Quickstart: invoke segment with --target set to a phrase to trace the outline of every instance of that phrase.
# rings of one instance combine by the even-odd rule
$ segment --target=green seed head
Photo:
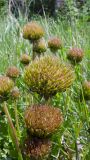
[[[34,60],[30,65],[26,67],[26,69],[24,73],[24,81],[33,93],[34,92],[35,92],[39,94],[40,96],[45,98],[46,99],[53,96],[58,92],[60,92],[64,91],[69,87],[70,87],[75,77],[72,69],[70,65],[67,65],[63,63],[55,56],[51,56],[45,55],[47,56],[41,56],[41,57]]]
[[[23,37],[26,39],[33,41],[33,40],[37,40],[44,36],[44,31],[42,27],[36,22],[33,22],[33,21],[29,23],[24,26],[23,31]]]
[[[62,122],[62,116],[60,110],[58,108],[54,108],[51,106],[44,105],[38,106],[35,105],[35,106],[30,107],[26,109],[25,115],[25,119],[26,125],[27,128],[30,133],[30,134],[35,135],[39,137],[42,137],[40,136],[44,137],[48,136],[56,131],[57,131],[57,130],[61,124]]]
[[[11,92],[11,95],[12,99],[16,100],[17,99],[20,97],[20,92],[18,88],[19,87],[14,87]]]

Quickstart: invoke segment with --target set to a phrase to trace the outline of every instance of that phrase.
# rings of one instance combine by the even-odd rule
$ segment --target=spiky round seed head
[[[40,106],[34,105],[36,106],[29,107],[26,109],[25,114],[25,120],[26,126],[28,130],[31,133],[29,134],[35,135],[39,137],[43,136],[44,137],[48,136],[56,131],[57,131],[57,130],[60,126],[62,122],[62,115],[60,111],[60,109],[52,107],[53,106],[41,105],[42,106],[38,105]]]
[[[20,92],[18,88],[19,87],[14,87],[11,91],[11,95],[12,99],[18,99],[20,96]]]
[[[33,50],[38,53],[42,53],[46,51],[46,44],[44,39],[39,39],[41,40],[38,40],[34,43]]]
[[[34,137],[34,138],[29,139],[29,138],[26,139],[24,143],[23,152],[24,152],[24,156],[35,160],[41,160],[47,157],[48,157],[49,153],[50,153],[52,144],[49,139],[42,139]]]
[[[85,81],[83,84],[83,91],[84,97],[86,100],[90,100],[90,81]]]
[[[15,78],[19,77],[20,73],[19,69],[17,67],[13,66],[12,66],[8,68],[6,74],[7,76],[11,78]]]
[[[81,61],[82,61],[84,54],[83,50],[79,48],[73,48],[69,50],[67,56],[67,58],[73,62],[77,62],[77,63]]]
[[[14,82],[8,77],[4,76],[0,76],[0,98],[2,98],[8,96],[8,95],[12,89],[14,85]]]
[[[55,56],[51,56],[47,55],[45,56],[41,56],[41,57],[36,59],[25,69],[24,76],[24,81],[33,93],[34,92],[35,92],[39,94],[40,96],[45,98],[46,99],[47,99],[52,96],[54,96],[57,92],[61,92],[66,90],[69,86],[70,87],[74,79],[75,79],[74,72],[71,67],[70,65],[67,65],[61,62],[59,58]]]
[[[37,40],[44,36],[44,31],[42,27],[36,22],[33,22],[33,21],[29,23],[24,26],[23,31],[23,35],[24,39],[33,40]]]
[[[62,42],[59,38],[55,37],[56,38],[51,38],[48,42],[48,46],[50,49],[50,50],[54,52],[54,51],[58,51],[57,50],[62,48]]]
[[[20,61],[21,63],[26,65],[30,63],[31,59],[31,57],[27,54],[23,54],[22,56],[21,54]]]

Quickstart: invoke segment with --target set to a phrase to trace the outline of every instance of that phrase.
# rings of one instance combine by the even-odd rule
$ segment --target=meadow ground
[[[66,20],[62,21],[58,18],[57,20],[50,18],[35,17],[31,19],[38,21],[44,28],[46,33],[45,37],[47,41],[50,36],[57,36],[61,38],[63,42],[63,47],[62,51],[58,51],[58,55],[65,61],[68,62],[67,58],[67,54],[69,47],[76,46],[84,50],[84,57],[81,63],[74,67],[76,75],[76,78],[73,85],[70,89],[63,93],[59,93],[53,98],[51,103],[55,106],[60,108],[63,114],[64,120],[63,124],[59,131],[52,137],[53,145],[51,155],[49,159],[66,160],[74,160],[72,159],[81,160],[90,160],[90,105],[89,101],[86,102],[83,98],[82,102],[80,98],[80,93],[82,89],[82,81],[86,80],[90,80],[90,23],[82,20],[75,19],[70,22]],[[27,52],[31,54],[31,47],[28,41],[24,40],[22,36],[22,27],[26,24],[27,20],[22,18],[22,17],[17,20],[11,16],[6,16],[0,19],[0,74],[4,74],[8,66],[16,65],[19,69],[20,65],[20,55]],[[17,155],[15,151],[14,146],[12,143],[9,129],[6,117],[4,115],[0,115],[0,160],[7,160],[7,157],[12,159],[17,160]],[[23,110],[25,109],[25,105],[30,103],[30,98],[29,100],[24,98],[25,94],[23,93],[18,102],[17,107],[18,105],[18,110],[20,125],[20,133],[22,139],[22,134],[24,126],[23,117]],[[14,122],[13,107],[11,102],[9,102],[9,110],[12,116]],[[18,86],[23,86],[23,82],[22,79],[18,82]]]

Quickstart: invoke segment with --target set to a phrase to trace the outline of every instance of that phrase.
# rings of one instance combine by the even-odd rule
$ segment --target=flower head
[[[23,150],[24,156],[32,159],[36,160],[40,159],[39,160],[46,158],[49,154],[50,153],[52,144],[51,143],[49,139],[42,139],[34,137],[35,138],[31,137],[31,139],[27,138],[24,143]]]
[[[25,39],[32,40],[37,40],[44,36],[44,31],[42,27],[36,22],[33,22],[33,21],[29,23],[24,26],[23,31],[23,36]]]
[[[61,92],[66,90],[69,86],[70,87],[75,77],[74,78],[74,73],[71,67],[72,66],[67,65],[63,63],[55,56],[49,56],[45,55],[47,56],[41,56],[41,57],[36,59],[28,66],[27,67],[24,74],[24,81],[30,89],[32,92],[36,92],[37,93],[42,97],[46,98],[46,99],[50,97],[55,95],[57,92]]]
[[[90,81],[85,81],[83,84],[83,91],[84,97],[86,100],[90,100]]]
[[[11,68],[10,66],[7,70],[6,75],[11,78],[15,78],[19,77],[20,73],[19,69],[17,67],[13,66]]]
[[[56,52],[57,50],[62,48],[62,42],[59,38],[55,37],[56,38],[51,38],[48,42],[48,46],[52,52]]]
[[[20,58],[20,61],[21,63],[26,65],[30,63],[31,59],[31,57],[27,54],[22,54]]]
[[[14,87],[11,91],[11,95],[12,99],[18,99],[20,95],[20,91],[19,91],[18,87]]]
[[[46,51],[46,44],[44,39],[39,39],[41,40],[38,40],[34,43],[33,50],[38,53],[42,53]]]
[[[78,48],[74,48],[70,49],[67,55],[67,58],[73,62],[77,62],[77,63],[81,61],[82,61],[82,59],[84,55],[84,53],[82,49]]]
[[[57,108],[55,108],[51,106],[43,105],[39,106],[35,105],[35,106],[30,107],[26,109],[25,115],[25,119],[26,125],[27,128],[30,133],[30,134],[35,135],[39,137],[43,136],[44,137],[45,137],[51,134],[56,131],[57,131],[57,130],[62,122],[62,116],[60,110]]]
[[[8,77],[4,76],[0,76],[0,99],[3,99],[5,97],[6,98],[10,93],[10,92],[12,89],[14,85],[14,82]]]

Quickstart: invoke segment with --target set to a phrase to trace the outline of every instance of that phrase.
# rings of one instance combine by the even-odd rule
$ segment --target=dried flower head
[[[84,53],[82,49],[78,48],[74,48],[70,49],[67,55],[67,58],[73,62],[77,62],[77,63],[81,61],[82,61],[82,59],[84,55]]]
[[[62,41],[58,38],[57,37],[50,39],[48,42],[48,46],[52,52],[56,52],[57,50],[62,48]]]
[[[20,61],[21,63],[26,65],[30,63],[31,59],[31,57],[27,54],[22,54],[20,58]]]
[[[25,82],[32,92],[37,92],[40,96],[45,98],[46,99],[50,97],[55,95],[57,92],[61,92],[66,90],[69,86],[70,87],[75,77],[72,69],[70,65],[67,65],[61,62],[60,59],[55,56],[51,56],[45,55],[47,56],[41,56],[41,57],[36,59],[28,66],[27,67],[24,74],[24,80]]]
[[[34,43],[33,50],[34,51],[38,53],[42,53],[46,51],[46,44],[44,39],[39,39],[41,40],[38,40]]]
[[[14,87],[11,92],[11,95],[12,99],[18,99],[20,96],[20,92],[18,88],[19,87]]]
[[[11,68],[10,66],[7,70],[6,75],[11,78],[15,78],[19,77],[20,73],[19,69],[17,67],[13,66]]]
[[[14,82],[8,77],[4,76],[0,76],[0,99],[4,99],[4,96],[6,98],[12,89],[14,85]]]
[[[50,153],[52,144],[51,143],[49,139],[42,139],[34,137],[34,138],[29,139],[28,137],[26,140],[25,139],[23,150],[24,156],[35,160],[41,160],[47,157],[48,157],[49,153]]]
[[[34,105],[36,106],[28,107],[26,110],[25,114],[25,118],[26,126],[28,130],[31,133],[29,134],[35,135],[41,137],[41,136],[45,137],[51,134],[56,131],[57,131],[57,130],[62,122],[62,116],[60,110],[60,109],[52,107],[53,106],[41,105],[42,106],[38,105],[40,106]]]
[[[84,97],[86,100],[90,100],[90,81],[85,81],[83,84],[83,91]]]
[[[36,22],[33,22],[33,21],[29,23],[24,26],[23,31],[23,36],[25,39],[32,40],[37,40],[44,36],[44,31],[42,27]]]

